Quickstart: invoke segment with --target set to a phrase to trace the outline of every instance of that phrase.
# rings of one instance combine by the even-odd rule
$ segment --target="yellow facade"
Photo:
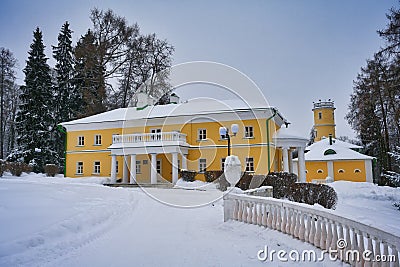
[[[306,160],[306,181],[308,182],[312,182],[313,179],[325,179],[328,175],[328,169],[327,162],[319,161],[307,162]]]
[[[356,182],[365,182],[367,181],[365,165],[365,160],[337,160],[332,162],[333,166],[333,177],[335,181],[342,180]],[[324,179],[329,175],[328,170],[328,161],[306,161],[306,178],[307,182],[311,182],[314,180],[320,180]]]
[[[66,167],[66,177],[102,176],[109,177],[111,172],[111,160],[109,147],[112,143],[112,136],[115,135],[139,133],[151,133],[152,130],[159,129],[163,132],[169,132],[178,131],[186,135],[186,142],[191,146],[188,150],[187,163],[187,169],[192,170],[199,171],[199,159],[206,159],[207,170],[222,170],[222,159],[227,156],[227,141],[220,138],[219,131],[219,127],[224,126],[228,127],[233,124],[239,124],[239,131],[236,136],[231,137],[231,148],[232,154],[237,155],[242,163],[244,170],[246,166],[246,158],[253,158],[254,169],[254,173],[259,174],[264,174],[268,173],[268,140],[272,144],[272,136],[278,126],[273,120],[269,120],[269,139],[266,134],[267,130],[266,119],[252,119],[250,120],[237,120],[218,122],[191,122],[180,125],[178,124],[167,124],[138,127],[105,129],[97,130],[68,131],[67,136]],[[137,174],[136,178],[138,182],[149,182],[150,176],[151,161],[149,155],[136,155],[136,160],[140,166],[136,166],[141,170]],[[159,153],[156,158],[161,162],[161,174],[162,178],[168,181],[172,182],[172,158],[171,154],[167,154]],[[123,171],[124,158],[118,155],[117,160],[118,171],[116,176],[121,179]],[[276,166],[274,169],[274,156],[276,152],[275,148],[271,144],[269,150],[270,156],[271,171],[277,171]],[[199,129],[206,129],[207,133],[207,140],[199,140],[198,134]],[[253,126],[253,137],[245,137],[245,126]],[[95,163],[100,161],[100,168],[99,173],[95,173]],[[83,169],[82,173],[78,173],[78,165],[80,161],[83,165]],[[203,174],[199,173],[195,178],[199,180],[205,180]],[[180,154],[178,157],[180,168],[182,168],[182,159]],[[100,135],[101,140],[101,144],[96,144],[98,141]],[[82,145],[82,138],[85,140]],[[130,165],[128,156],[128,166]]]
[[[313,112],[314,118],[314,142],[320,141],[322,137],[328,137],[331,135],[334,139],[336,135],[335,132],[335,119],[334,112],[335,108],[333,102],[318,102],[314,104]]]

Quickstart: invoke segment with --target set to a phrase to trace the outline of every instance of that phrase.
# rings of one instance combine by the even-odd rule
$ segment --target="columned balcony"
[[[122,148],[143,147],[153,147],[176,146],[187,146],[186,139],[186,134],[181,133],[177,132],[161,132],[159,133],[144,133],[132,134],[114,135],[112,141],[112,146],[109,148]]]

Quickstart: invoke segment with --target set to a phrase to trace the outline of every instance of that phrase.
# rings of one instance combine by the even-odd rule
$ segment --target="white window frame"
[[[207,138],[207,129],[203,128],[199,128],[197,132],[198,133],[198,137],[197,135],[199,141],[204,140],[208,139]]]
[[[141,174],[141,162],[142,161],[138,160],[136,162],[136,174]]]
[[[226,158],[221,158],[221,170],[224,171],[224,167]]]
[[[325,172],[321,169],[318,169],[317,172],[318,174],[323,173]]]
[[[100,174],[101,170],[101,162],[99,161],[94,161],[93,164],[93,174]],[[99,163],[98,165],[95,163]],[[97,168],[98,166],[98,170],[97,172]]]
[[[363,172],[359,169],[354,169],[354,173],[361,173]]]
[[[96,134],[94,137],[94,145],[96,146],[100,146],[102,143],[102,138],[101,134]]]
[[[254,158],[252,157],[246,157],[246,161],[245,159],[246,165],[246,172],[255,172],[254,163]]]
[[[80,161],[76,162],[76,174],[79,175],[83,175],[84,168],[83,170],[84,165],[83,161]]]
[[[204,158],[200,158],[202,159],[199,159],[198,163],[199,167],[198,165],[199,169],[199,173],[204,173],[207,167],[207,160]]]
[[[161,175],[162,173],[162,161],[161,159],[157,159],[156,162],[156,167],[157,173]]]
[[[250,125],[246,126],[244,128],[244,138],[254,138],[254,127]]]
[[[85,144],[85,137],[83,136],[78,136],[77,142],[77,146],[84,146]]]
[[[162,129],[160,128],[152,128],[151,130],[150,128],[150,133],[153,134],[158,134],[156,135],[152,135],[152,140],[161,140],[162,136],[161,138]]]
[[[345,170],[344,169],[340,169],[339,168],[338,173],[345,173]]]

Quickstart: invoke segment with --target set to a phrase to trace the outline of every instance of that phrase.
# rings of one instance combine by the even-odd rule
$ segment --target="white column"
[[[116,155],[111,155],[111,183],[116,183]]]
[[[292,152],[293,152],[290,148],[288,152],[289,160],[289,173],[293,173],[293,157]]]
[[[187,154],[182,154],[182,169],[187,169]]]
[[[123,183],[128,183],[129,172],[128,167],[128,156],[126,155],[124,155],[123,160]]]
[[[136,178],[136,154],[132,154],[131,156],[130,171],[130,183],[132,184],[137,183]]]
[[[282,147],[282,151],[283,163],[283,171],[285,172],[289,172],[288,154],[288,148],[286,147]]]
[[[366,160],[365,161],[365,168],[366,178],[366,182],[368,182],[372,183],[373,181],[372,163],[372,160],[368,159]]]
[[[329,161],[327,162],[328,176],[335,180],[334,177],[334,172],[333,161]]]
[[[172,154],[172,183],[175,184],[178,180],[178,154],[179,153],[175,152],[173,153]]]
[[[157,164],[156,155],[158,154],[150,154],[151,156],[151,184],[156,184],[157,182]]]
[[[304,147],[298,147],[298,164],[299,166],[298,171],[299,175],[298,175],[300,183],[301,182],[306,182],[305,164],[305,160]]]

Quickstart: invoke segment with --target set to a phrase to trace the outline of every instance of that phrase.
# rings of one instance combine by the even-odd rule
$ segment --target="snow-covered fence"
[[[283,232],[301,240],[312,244],[317,247],[327,251],[338,250],[337,254],[340,259],[349,263],[353,266],[399,266],[399,259],[400,237],[353,220],[330,213],[326,211],[314,209],[301,204],[293,203],[277,199],[251,196],[239,194],[226,194],[224,197],[224,221],[233,220],[265,227]],[[367,257],[374,260],[376,256],[387,255],[395,255],[395,261],[389,262],[369,261],[365,261],[362,256],[367,250],[372,252]],[[353,259],[354,251],[358,251],[360,257],[359,261]]]
[[[186,134],[184,134],[177,132],[162,132],[160,133],[150,133],[134,134],[114,135],[113,138],[113,144],[124,143],[130,143],[151,142],[174,141],[176,141],[186,142]]]

